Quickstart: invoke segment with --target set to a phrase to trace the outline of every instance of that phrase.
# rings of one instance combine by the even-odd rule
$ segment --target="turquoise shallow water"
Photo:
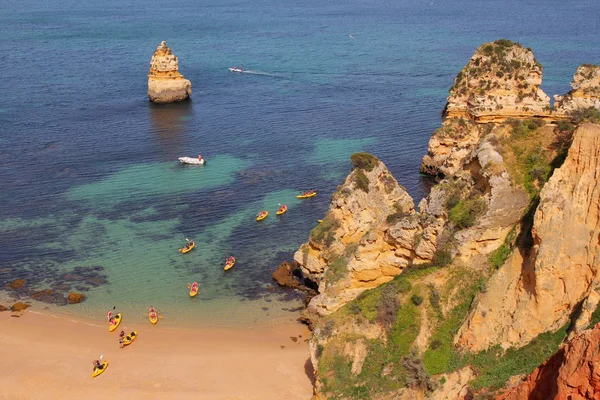
[[[254,2],[173,0],[168,2],[135,0],[98,2],[28,0],[0,3],[0,50],[3,54],[0,109],[0,289],[18,277],[27,279],[29,289],[55,288],[58,292],[85,291],[88,301],[59,311],[100,319],[113,304],[133,318],[141,318],[147,304],[163,310],[170,323],[239,326],[280,318],[293,318],[300,303],[288,292],[269,288],[275,267],[293,254],[328,207],[329,197],[349,171],[348,156],[362,149],[377,154],[417,201],[426,194],[429,183],[417,173],[431,133],[440,125],[439,115],[454,77],[480,43],[505,37],[531,47],[545,68],[543,88],[549,95],[566,92],[577,65],[600,62],[598,6],[594,1],[422,1],[416,0],[331,3],[258,0]],[[146,76],[152,51],[161,40],[167,40],[180,60],[180,70],[193,84],[193,101],[182,104],[153,107],[146,99]],[[176,157],[201,153],[210,161],[205,167],[179,166]],[[195,239],[199,247],[185,256],[176,251],[188,236]],[[201,282],[201,295],[190,301],[185,284],[195,280]],[[239,261],[227,274],[222,269],[224,258],[232,253]],[[300,201],[294,195],[311,188],[320,192],[316,198]],[[290,210],[280,218],[273,215],[279,203],[286,203]],[[272,214],[259,224],[253,218],[263,208]],[[250,73],[230,74],[227,67],[241,65]]]

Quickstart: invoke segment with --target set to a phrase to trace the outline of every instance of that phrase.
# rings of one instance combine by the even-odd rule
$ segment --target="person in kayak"
[[[107,317],[109,323],[112,317],[112,310],[110,310],[107,313]]]
[[[157,316],[157,311],[154,307],[150,307],[149,309],[150,317],[152,318],[156,318]]]
[[[94,371],[98,369],[101,369],[102,365],[100,361],[98,360],[94,360],[93,363],[93,367],[94,365],[93,369]]]

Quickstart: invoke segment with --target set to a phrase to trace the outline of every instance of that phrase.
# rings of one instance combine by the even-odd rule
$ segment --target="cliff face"
[[[462,328],[457,341],[458,344],[473,351],[483,350],[494,344],[500,344],[505,347],[524,345],[543,332],[557,329],[567,322],[571,313],[586,299],[599,284],[600,248],[600,187],[597,180],[600,175],[600,125],[584,124],[577,129],[566,160],[545,185],[540,193],[540,203],[535,213],[532,231],[533,245],[532,249],[517,249],[488,283],[486,292],[481,294],[475,308]],[[586,309],[594,309],[595,304],[588,304]],[[593,302],[597,303],[596,295]]]
[[[600,338],[600,325],[596,325],[593,329],[583,332],[570,341],[556,353],[525,378],[524,382],[513,387],[496,397],[497,400],[554,400],[585,399],[594,400],[600,398],[600,349],[598,345]]]
[[[577,68],[575,75],[571,84],[572,90],[564,96],[554,95],[556,113],[566,115],[575,111],[581,110],[592,107],[600,110],[600,66],[594,65],[586,64]]]
[[[411,200],[377,159],[372,168],[357,164],[333,198],[323,223],[294,256],[306,275],[319,284],[319,294],[310,302],[308,310],[323,317],[317,320],[308,346],[316,373],[316,397],[349,399],[360,397],[377,399],[424,398],[465,399],[484,388],[487,395],[501,388],[513,374],[527,374],[553,352],[570,335],[576,335],[596,320],[600,296],[600,185],[600,124],[598,66],[581,66],[575,76],[572,90],[550,111],[548,97],[540,91],[541,69],[530,50],[504,40],[481,46],[454,82],[441,126],[431,138],[421,171],[437,176],[437,183],[415,212]],[[585,398],[596,389],[596,372],[590,363],[575,383],[565,375],[564,395]],[[545,385],[532,375],[530,393]]]
[[[542,67],[536,60],[531,50],[525,48],[518,44],[503,39],[480,46],[465,67],[459,72],[451,89],[444,115],[449,118],[464,118],[480,122],[499,122],[511,118],[523,118],[548,115],[550,111],[550,99],[540,88],[542,80]]]
[[[360,153],[352,157],[366,157],[373,164],[366,167],[355,167],[332,198],[330,207],[322,223],[311,231],[310,241],[301,246],[294,258],[301,266],[304,275],[319,284],[319,294],[311,300],[308,310],[321,315],[329,314],[356,297],[365,290],[389,281],[412,262],[426,262],[434,257],[436,238],[440,227],[435,218],[423,219],[421,215],[414,211],[413,200],[392,176],[384,164],[371,155]]]
[[[169,103],[182,101],[188,99],[192,92],[191,82],[185,79],[179,71],[178,64],[178,59],[167,45],[164,40],[157,47],[152,57],[150,64],[150,70],[148,76],[148,95],[151,102],[158,103]]]

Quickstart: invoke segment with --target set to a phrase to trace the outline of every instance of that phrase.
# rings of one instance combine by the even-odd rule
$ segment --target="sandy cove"
[[[116,399],[146,399],[277,400],[308,400],[312,397],[311,367],[306,341],[310,334],[304,325],[289,321],[248,329],[177,329],[160,322],[155,327],[148,323],[128,323],[126,314],[118,330],[109,334],[106,323],[84,321],[50,315],[27,310],[18,318],[12,317],[10,312],[0,312],[0,399]],[[130,346],[120,349],[118,343],[118,333],[122,328],[127,334],[134,329],[140,335]],[[92,380],[92,361],[102,354],[109,363],[107,371]],[[298,338],[296,343],[290,337]]]

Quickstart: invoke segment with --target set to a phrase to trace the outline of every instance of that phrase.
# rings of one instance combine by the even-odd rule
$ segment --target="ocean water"
[[[543,89],[550,95],[566,93],[577,65],[600,62],[600,4],[591,0],[422,1],[418,0],[325,2],[321,1],[147,0],[88,2],[65,0],[0,1],[0,45],[2,74],[0,92],[0,289],[18,277],[27,279],[26,291],[53,288],[59,292],[82,291],[89,297],[83,304],[56,308],[57,312],[102,319],[106,309],[116,306],[130,318],[141,319],[147,305],[157,306],[169,324],[242,326],[294,316],[300,301],[287,291],[271,287],[271,274],[281,261],[289,259],[327,209],[330,196],[350,170],[349,155],[360,150],[377,154],[417,202],[427,193],[430,181],[417,173],[431,133],[440,125],[440,114],[453,79],[481,43],[505,37],[531,48],[544,67]],[[164,39],[180,59],[180,71],[194,84],[191,102],[156,107],[147,101],[147,74],[152,51]],[[179,166],[176,157],[201,153],[209,161],[205,167]],[[183,256],[177,252],[187,237],[196,239],[197,249]],[[193,300],[187,294],[187,282],[199,281],[202,293]],[[233,270],[223,272],[223,260],[232,253],[238,260]],[[296,193],[309,189],[317,190],[318,197],[297,201]],[[287,203],[290,211],[279,218],[274,215],[279,203]],[[272,214],[259,224],[253,217],[264,208]],[[242,65],[249,73],[231,74],[226,68]]]

